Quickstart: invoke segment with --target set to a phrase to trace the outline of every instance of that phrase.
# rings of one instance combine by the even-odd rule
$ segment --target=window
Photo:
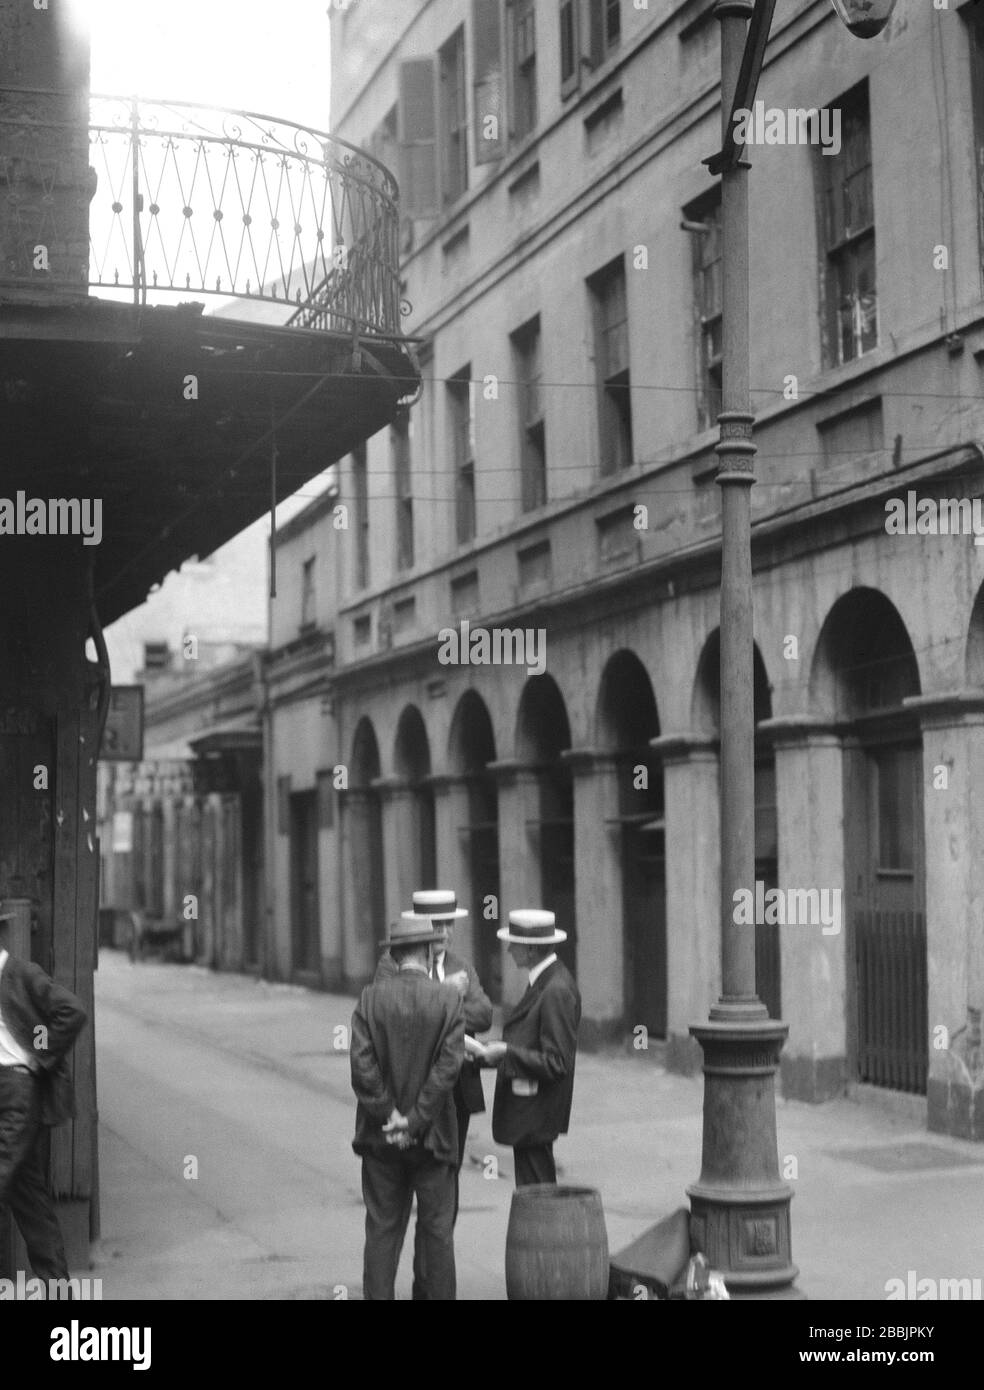
[[[621,28],[620,0],[589,0],[591,43],[591,61],[593,66],[599,66],[611,52],[619,45]]]
[[[627,306],[624,261],[621,256],[589,281],[594,308],[596,373],[598,382],[601,474],[609,475],[632,464],[632,437]]]
[[[467,190],[467,122],[465,88],[465,63],[464,30],[461,26],[439,52],[441,175],[442,204],[446,209]]]
[[[408,416],[403,415],[395,421],[391,431],[391,441],[394,476],[394,489],[396,512],[397,568],[401,570],[412,568],[414,564],[414,534],[410,444],[410,426]]]
[[[373,131],[369,141],[369,153],[395,174],[399,161],[397,133],[398,129],[398,119],[397,106],[394,105],[377,128]]]
[[[713,198],[685,211],[685,217],[691,225],[695,316],[697,331],[697,404],[699,428],[706,429],[714,425],[722,407],[722,283],[720,190],[716,190]]]
[[[368,502],[367,453],[365,444],[361,444],[352,455],[353,467],[353,484],[355,545],[355,583],[357,588],[367,588],[369,583],[369,525]]]
[[[561,94],[564,98],[579,88],[583,66],[593,69],[599,67],[619,45],[621,34],[621,0],[560,0],[560,46]]]
[[[404,61],[399,68],[398,133],[400,149],[399,172],[402,211],[409,218],[423,218],[434,216],[438,210],[437,193],[437,163],[435,157],[436,122],[434,64],[431,58]]]
[[[472,30],[474,85],[475,162],[480,165],[500,158],[505,148],[501,30],[501,0],[472,0]]]
[[[970,28],[972,100],[974,116],[974,148],[975,164],[974,173],[977,195],[980,265],[982,284],[984,289],[984,16],[978,4],[976,9],[963,11]]]
[[[578,88],[580,81],[581,58],[580,21],[581,0],[561,0],[560,13],[561,96],[566,96]]]
[[[820,172],[823,257],[821,264],[826,333],[824,355],[827,367],[853,360],[877,346],[877,304],[875,282],[875,240],[868,94],[866,82],[841,100],[842,143],[838,155],[817,155]]]
[[[544,411],[543,404],[540,320],[538,316],[520,330],[512,338],[516,371],[519,413],[521,474],[521,505],[524,512],[543,505],[547,499],[547,488]]]
[[[469,543],[476,536],[476,505],[475,482],[473,394],[470,363],[447,382],[450,438],[455,485],[456,539],[459,545]]]
[[[310,557],[303,562],[302,567],[301,598],[301,613],[300,626],[303,631],[315,625],[315,557]]]
[[[536,127],[537,120],[535,8],[534,0],[508,0],[512,91],[512,111],[511,134],[518,140],[525,138]]]

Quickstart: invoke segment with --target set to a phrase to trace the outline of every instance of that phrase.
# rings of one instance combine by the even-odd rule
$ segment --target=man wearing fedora
[[[469,963],[451,953],[455,920],[469,916],[466,908],[459,907],[453,889],[417,890],[412,895],[412,911],[402,916],[420,915],[428,918],[436,931],[443,931],[443,941],[433,947],[431,977],[454,986],[462,996],[466,1034],[471,1035],[487,1031],[492,1025],[492,1005],[481,986],[476,973]],[[455,1174],[454,1219],[456,1224],[460,1195],[460,1172],[463,1164],[470,1116],[485,1111],[484,1091],[476,1063],[467,1053],[453,1091],[458,1135],[458,1154]],[[424,1299],[423,1255],[419,1223],[415,1233],[413,1289],[413,1300]],[[379,981],[395,974],[396,967],[389,951],[384,951],[373,979]]]
[[[52,980],[39,965],[8,954],[10,913],[0,917],[0,1208],[8,1204],[24,1240],[34,1275],[45,1280],[68,1280],[69,1274],[60,1226],[43,1170],[41,1144],[44,1128],[60,1125],[74,1115],[74,1098],[68,1056],[75,1039],[87,1021],[87,1015],[75,995]]]
[[[556,928],[554,913],[536,908],[510,911],[507,925],[496,934],[509,943],[509,955],[517,966],[529,972],[529,986],[504,1025],[502,1041],[487,1044],[482,1059],[498,1068],[493,1108],[493,1137],[497,1143],[513,1146],[516,1187],[538,1183],[557,1183],[552,1144],[558,1135],[568,1131],[572,1101],[577,1037],[582,1004],[575,980],[552,948],[566,939],[566,933]]]
[[[432,952],[445,938],[428,917],[404,912],[385,943],[396,968],[393,974],[365,987],[353,1016],[350,1058],[353,1089],[358,1101],[353,1149],[362,1157],[362,1184],[366,1210],[364,1266],[364,1299],[393,1300],[396,1273],[414,1195],[417,1201],[416,1239],[422,1251],[422,1299],[451,1301],[456,1293],[453,1229],[458,1136],[452,1092],[464,1059],[464,1010],[458,989],[430,977]]]

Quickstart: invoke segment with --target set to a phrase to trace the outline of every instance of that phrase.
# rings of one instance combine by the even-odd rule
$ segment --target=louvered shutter
[[[416,218],[434,217],[438,211],[438,199],[436,165],[436,129],[434,59],[430,58],[408,60],[400,64],[399,76],[398,135],[400,147],[400,181],[402,210],[404,215]]]

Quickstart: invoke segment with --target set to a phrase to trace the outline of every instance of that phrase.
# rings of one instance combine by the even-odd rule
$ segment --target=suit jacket
[[[542,972],[516,1005],[503,1029],[503,1039],[509,1047],[499,1066],[494,1099],[492,1128],[495,1142],[518,1147],[551,1142],[568,1129],[572,1102],[577,1036],[582,1003],[576,982],[559,959]],[[512,1081],[536,1082],[536,1095],[516,1095]]]
[[[468,988],[463,1000],[465,1025],[465,1031],[472,1035],[484,1032],[491,1028],[493,1015],[492,1004],[482,989],[474,968],[451,952],[446,952],[444,960],[445,976],[464,970],[468,977]],[[479,1069],[467,1053],[455,1089],[456,1104],[469,1115],[484,1112],[485,1108],[484,1094]],[[373,982],[395,975],[397,968],[388,950],[381,956]]]
[[[388,1151],[382,1128],[395,1107],[408,1119],[410,1135],[430,1151],[437,1160],[457,1166],[457,1122],[452,1093],[464,1056],[464,1011],[456,988],[430,979],[423,971],[405,968],[365,988],[353,1016],[350,1057],[352,1084],[358,1101],[354,1150],[360,1154]]]
[[[76,1037],[88,1020],[81,1003],[73,993],[56,983],[36,964],[9,954],[0,976],[0,1014],[15,1040],[39,1064],[42,1084],[41,1120],[44,1125],[58,1126],[75,1115],[73,1083],[67,1057]],[[44,1046],[35,1045],[43,1040]]]

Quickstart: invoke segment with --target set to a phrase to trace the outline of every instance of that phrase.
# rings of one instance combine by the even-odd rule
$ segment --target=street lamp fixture
[[[834,9],[842,21],[855,36],[866,39],[874,37],[881,33],[890,19],[897,0],[831,0]]]
[[[732,1297],[796,1298],[789,1215],[791,1191],[778,1169],[774,1079],[788,1025],[771,1017],[756,993],[754,930],[734,922],[735,893],[754,884],[754,729],[753,614],[750,494],[755,481],[753,427],[749,378],[749,221],[745,145],[736,138],[735,111],[753,106],[777,0],[718,0],[713,10],[721,26],[722,146],[705,164],[721,179],[722,302],[722,391],[717,480],[722,496],[720,768],[721,957],[722,991],[706,1022],[689,1029],[703,1051],[704,1091],[702,1171],[690,1188],[692,1239],[724,1275]],[[868,39],[882,31],[891,16],[896,0],[831,0],[835,10],[853,35]]]

